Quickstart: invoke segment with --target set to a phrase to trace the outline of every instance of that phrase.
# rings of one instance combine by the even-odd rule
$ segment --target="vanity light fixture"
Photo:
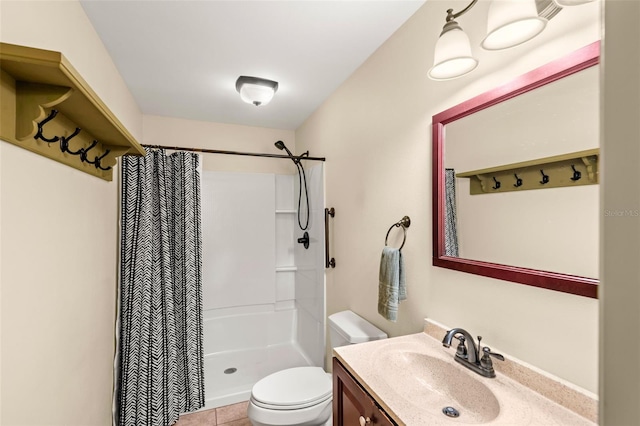
[[[428,74],[431,79],[438,80],[445,80],[459,77],[472,71],[478,66],[478,60],[472,56],[469,38],[456,21],[455,19],[470,9],[478,0],[474,0],[466,8],[454,15],[453,10],[448,8],[446,22],[435,46],[434,63]]]
[[[243,101],[256,106],[266,105],[272,100],[278,88],[278,82],[257,77],[241,76],[236,80],[236,89]]]
[[[480,45],[486,50],[500,50],[519,45],[535,37],[543,31],[548,21],[560,11],[563,6],[570,6],[589,2],[594,0],[493,0],[489,6],[487,21],[487,34]],[[478,64],[478,60],[472,56],[469,38],[455,20],[468,11],[476,4],[478,0],[473,0],[466,7],[457,13],[453,13],[453,9],[447,9],[446,22],[435,46],[433,67],[429,70],[428,75],[432,80],[448,80],[462,76],[474,70]]]
[[[554,0],[554,1],[557,5],[561,7],[578,5],[591,2],[595,0]]]
[[[487,35],[480,45],[486,50],[501,50],[519,45],[535,37],[543,31],[547,23],[547,19],[538,16],[535,0],[521,0],[515,1],[493,0],[489,6],[489,10],[487,20]]]

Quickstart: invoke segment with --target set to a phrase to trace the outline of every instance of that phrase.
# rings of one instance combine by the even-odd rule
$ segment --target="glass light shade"
[[[469,73],[477,67],[478,61],[472,57],[469,39],[465,32],[458,27],[442,33],[435,46],[434,63],[433,67],[429,70],[428,75],[432,80],[444,80],[456,78]]]
[[[240,93],[241,99],[245,102],[259,106],[268,104],[274,96],[274,92],[272,88],[255,84],[246,83],[241,86]]]
[[[278,83],[274,81],[253,77],[240,76],[236,82],[236,89],[239,93],[241,98],[244,102],[258,106],[268,104],[273,99],[274,95],[278,88]]]
[[[484,49],[489,50],[499,50],[519,45],[531,39],[540,33],[546,26],[547,20],[538,16],[535,0],[493,0],[489,7],[487,22],[487,35],[481,44]]]
[[[569,6],[573,6],[591,2],[595,0],[554,0],[554,1],[558,6],[562,7]]]

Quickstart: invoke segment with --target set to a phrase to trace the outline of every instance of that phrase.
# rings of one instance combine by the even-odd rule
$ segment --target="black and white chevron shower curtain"
[[[148,150],[145,157],[124,156],[122,160],[122,190],[119,345],[116,397],[116,421],[121,426],[166,426],[177,422],[180,413],[198,409],[204,405],[202,295],[202,279],[199,157],[194,153],[177,152],[167,157],[164,150]]]
[[[455,185],[455,169],[445,169],[445,212],[444,225],[445,247],[445,255],[447,256],[458,257],[459,254],[457,230],[457,207]]]

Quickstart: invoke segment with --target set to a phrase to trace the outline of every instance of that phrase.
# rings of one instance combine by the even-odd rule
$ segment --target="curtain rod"
[[[181,151],[186,151],[206,153],[232,155],[247,156],[292,159],[287,155],[277,154],[259,153],[241,152],[237,151],[217,150],[197,148],[191,148],[172,146],[150,145],[146,144],[142,144],[143,147],[153,148],[157,148]],[[327,159],[324,157],[310,157],[295,157],[301,160],[324,161]]]

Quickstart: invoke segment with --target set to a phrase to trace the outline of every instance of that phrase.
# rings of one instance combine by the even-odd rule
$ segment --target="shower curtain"
[[[177,422],[180,413],[195,410],[204,405],[202,294],[202,278],[199,157],[194,153],[176,152],[168,157],[163,150],[148,150],[145,157],[124,156],[122,162],[122,186],[119,345],[114,421],[121,425],[167,426]]]
[[[445,247],[445,255],[447,256],[458,257],[459,253],[458,254],[457,220],[457,208],[455,188],[455,169],[445,169],[445,212],[444,225]]]

